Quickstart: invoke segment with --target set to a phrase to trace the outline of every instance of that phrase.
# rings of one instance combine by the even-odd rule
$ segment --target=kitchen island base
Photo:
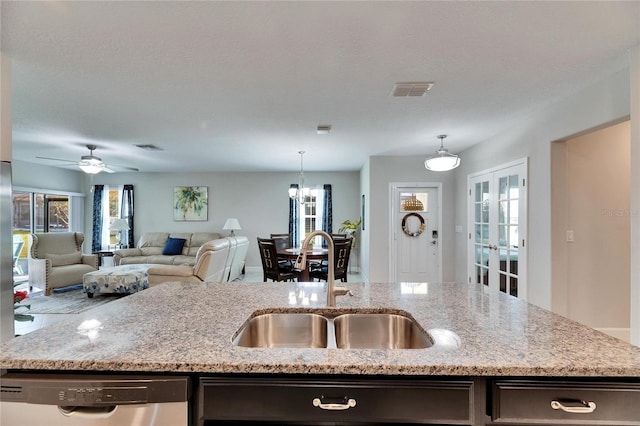
[[[377,377],[373,378],[313,376],[293,377],[289,376],[239,377],[201,377],[196,392],[196,426],[224,424],[249,424],[376,425],[389,424],[482,425],[640,425],[640,380],[633,378],[625,380],[602,380],[595,378],[554,379],[550,378],[418,377]]]

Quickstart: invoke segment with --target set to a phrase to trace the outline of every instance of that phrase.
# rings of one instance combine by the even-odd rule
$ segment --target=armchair
[[[33,286],[44,287],[44,295],[49,297],[54,289],[82,283],[84,274],[98,270],[98,255],[87,255],[82,253],[82,246],[85,236],[81,233],[32,233],[30,237],[30,256],[28,260],[29,268],[29,284],[31,289]]]
[[[228,262],[231,244],[229,239],[218,239],[204,243],[199,249],[196,255],[195,265],[173,265],[155,264],[149,265],[148,273],[149,277],[149,285],[151,286],[166,282],[223,282],[229,273],[230,267]]]

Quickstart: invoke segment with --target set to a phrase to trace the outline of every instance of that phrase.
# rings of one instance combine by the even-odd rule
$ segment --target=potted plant
[[[342,225],[339,229],[339,233],[346,233],[352,236],[360,227],[362,223],[362,218],[359,218],[358,221],[354,221],[346,220],[340,225]]]

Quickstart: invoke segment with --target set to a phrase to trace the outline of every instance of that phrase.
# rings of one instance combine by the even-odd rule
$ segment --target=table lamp
[[[225,223],[223,229],[224,230],[230,230],[230,237],[231,237],[235,236],[234,231],[237,230],[241,230],[241,227],[237,218],[228,218]]]
[[[118,218],[113,221],[109,227],[109,230],[114,230],[119,232],[119,247],[123,247],[122,238],[122,231],[130,230],[127,219]]]

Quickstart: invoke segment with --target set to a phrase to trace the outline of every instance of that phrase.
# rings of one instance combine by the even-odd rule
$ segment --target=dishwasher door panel
[[[74,410],[70,407],[61,407],[54,405],[31,404],[18,402],[12,402],[2,401],[0,405],[0,425],[5,426],[122,426],[172,426],[188,424],[188,402],[134,404],[128,405],[118,405],[110,407],[78,407]]]

